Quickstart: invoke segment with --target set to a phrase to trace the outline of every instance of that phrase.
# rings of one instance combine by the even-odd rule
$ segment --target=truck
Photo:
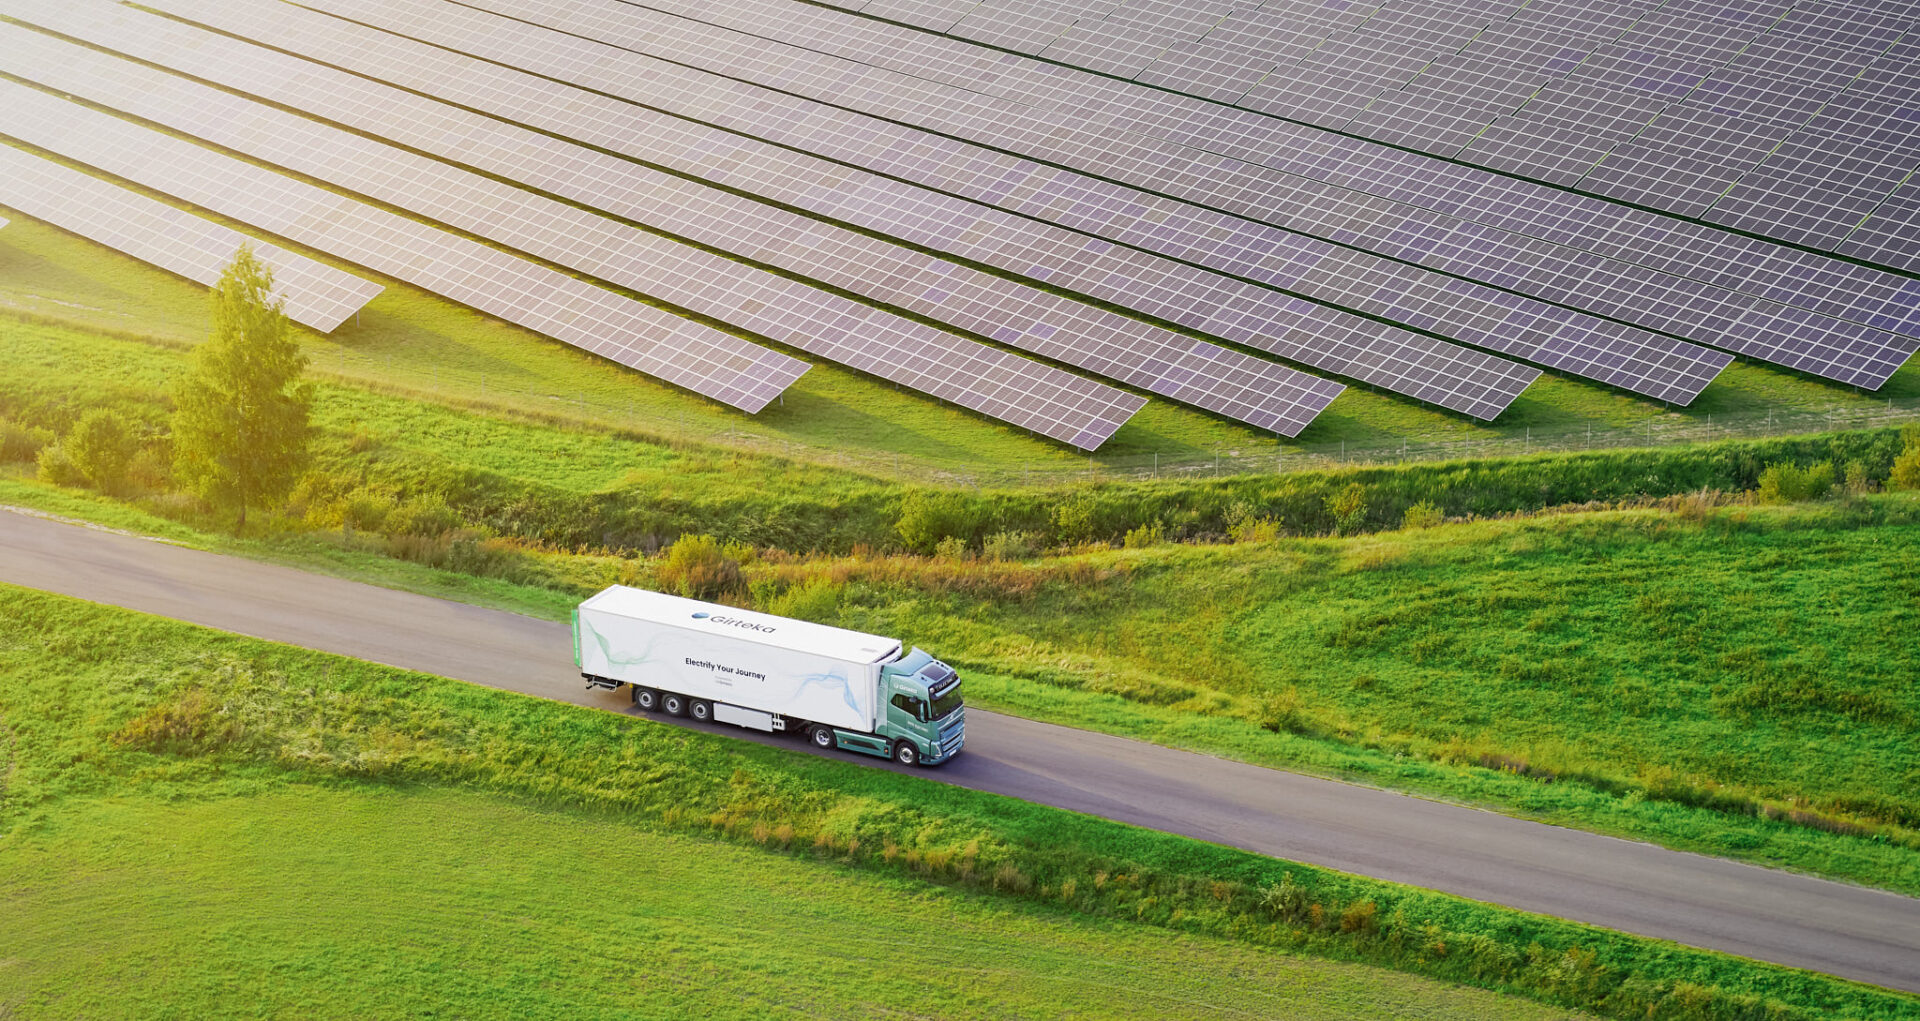
[[[889,758],[904,765],[936,765],[953,759],[964,743],[965,717],[958,672],[917,647],[903,654],[903,643],[894,639],[615,584],[583,601],[573,612],[574,659],[589,689],[629,690],[632,704],[644,711],[724,723],[765,732],[795,733],[822,750],[838,748]]]

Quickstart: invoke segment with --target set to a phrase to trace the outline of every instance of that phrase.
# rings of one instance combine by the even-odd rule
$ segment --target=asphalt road
[[[966,751],[946,766],[919,771],[929,779],[995,792],[1295,860],[1920,993],[1920,900],[1306,776],[976,710],[970,710]],[[571,641],[566,626],[0,510],[0,580],[232,631],[609,711],[632,713],[625,693],[587,692],[572,666]],[[720,732],[813,753],[799,741],[714,725]],[[881,760],[831,751],[874,768],[900,768]]]

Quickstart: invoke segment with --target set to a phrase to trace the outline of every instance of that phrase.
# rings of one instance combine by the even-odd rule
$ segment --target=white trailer
[[[588,685],[609,688],[628,686],[638,707],[767,731],[799,731],[824,748],[835,746],[892,757],[909,764],[943,762],[959,751],[965,733],[957,673],[917,648],[904,657],[898,640],[623,586],[612,586],[583,602],[574,613],[575,659]]]

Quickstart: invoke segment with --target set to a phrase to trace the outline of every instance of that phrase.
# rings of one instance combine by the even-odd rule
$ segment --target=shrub
[[[1801,468],[1787,461],[1769,464],[1759,476],[1758,497],[1761,502],[1773,504],[1804,501],[1820,498],[1830,491],[1834,482],[1834,468],[1831,461],[1824,461]]]
[[[376,531],[381,529],[394,508],[391,500],[385,496],[363,492],[354,494],[344,502],[341,510],[342,522],[346,527],[366,531]]]
[[[1224,519],[1230,540],[1236,543],[1271,541],[1279,536],[1281,522],[1269,516],[1257,516],[1252,505],[1244,501],[1237,501],[1227,509]]]
[[[711,535],[683,534],[669,547],[657,572],[663,584],[674,587],[681,594],[692,598],[715,599],[725,594],[738,592],[744,587],[739,563],[726,555],[718,541]]]
[[[1056,504],[1049,515],[1057,540],[1063,543],[1083,543],[1098,539],[1098,504],[1094,496],[1086,492],[1080,492]]]
[[[934,556],[938,559],[957,562],[967,559],[968,549],[966,541],[958,536],[948,536],[936,542]]]
[[[1920,425],[1911,424],[1902,429],[1904,447],[1893,463],[1889,480],[1890,487],[1903,490],[1920,490]]]
[[[1126,532],[1123,541],[1124,547],[1130,549],[1146,548],[1157,545],[1164,541],[1164,530],[1160,521],[1155,521],[1141,525]]]
[[[1364,486],[1356,481],[1329,495],[1326,500],[1326,510],[1333,520],[1335,534],[1342,535],[1352,534],[1360,530],[1364,525],[1368,508],[1367,490]]]
[[[124,485],[128,467],[137,449],[134,437],[120,416],[110,409],[98,408],[86,413],[68,435],[63,444],[75,470],[92,485],[103,492],[116,492]]]
[[[1444,519],[1442,512],[1430,501],[1423,500],[1407,507],[1403,520],[1403,527],[1407,529],[1423,529],[1433,527],[1442,523]]]
[[[61,486],[77,486],[84,483],[84,477],[73,463],[62,445],[55,443],[41,448],[37,455],[37,476],[40,481]]]
[[[12,463],[34,461],[42,450],[54,442],[55,436],[52,430],[0,420],[0,462]]]
[[[385,516],[384,528],[389,534],[438,537],[461,525],[459,515],[437,494],[428,494],[410,499],[396,507]]]
[[[1006,531],[992,534],[985,539],[982,552],[985,559],[996,561],[1016,561],[1028,559],[1035,555],[1037,545],[1031,533],[1016,531]]]
[[[1847,463],[1844,475],[1844,488],[1847,493],[1853,495],[1865,494],[1873,489],[1872,480],[1865,462],[1856,459]]]
[[[971,537],[976,531],[974,511],[963,496],[957,493],[934,493],[916,491],[909,493],[902,505],[901,515],[896,524],[896,530],[909,549],[922,554],[932,552],[941,540],[954,536]]]

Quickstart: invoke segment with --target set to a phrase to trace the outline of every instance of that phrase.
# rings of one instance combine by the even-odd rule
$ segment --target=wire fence
[[[743,426],[714,429],[710,420],[658,416],[629,402],[520,384],[482,373],[434,370],[409,382],[396,382],[391,357],[338,349],[317,354],[312,372],[400,394],[423,395],[480,410],[506,411],[550,421],[613,428],[645,439],[722,448],[827,466],[883,479],[988,488],[1011,488],[1067,482],[1213,477],[1477,458],[1662,446],[1892,426],[1920,421],[1920,397],[1859,399],[1845,405],[1814,410],[1773,406],[1733,414],[1662,412],[1630,425],[1587,423],[1571,428],[1508,428],[1473,436],[1406,437],[1389,443],[1288,442],[1281,448],[1252,451],[1224,448],[1211,455],[1095,454],[989,466],[931,463],[927,458],[869,450],[839,449]]]

